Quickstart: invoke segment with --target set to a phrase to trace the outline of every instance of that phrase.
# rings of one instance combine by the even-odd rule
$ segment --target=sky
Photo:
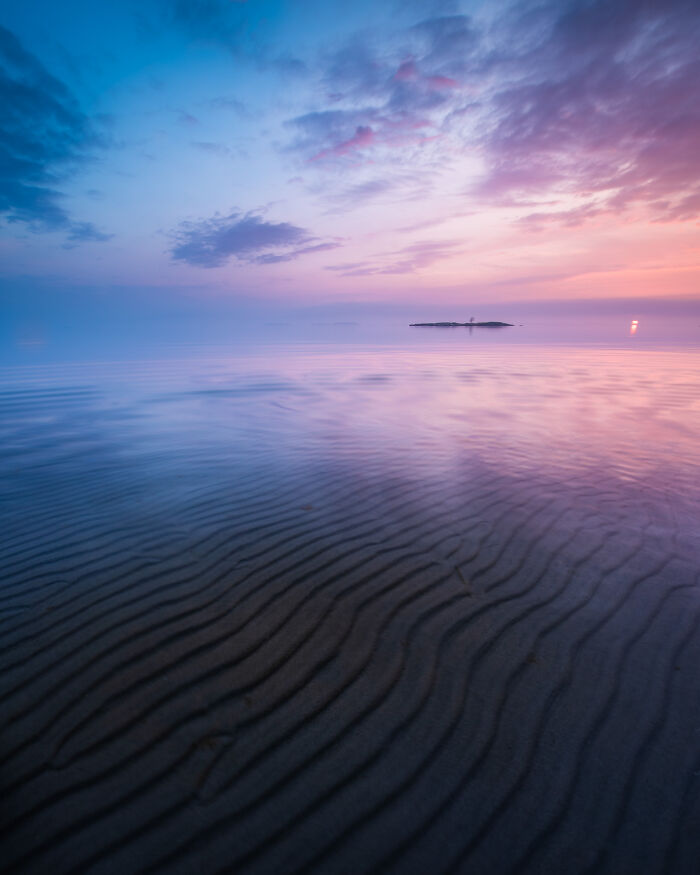
[[[349,306],[439,308],[435,318],[461,317],[464,306],[493,319],[495,302],[652,300],[700,301],[700,9],[699,0],[465,0],[461,2],[293,0],[61,0],[0,4],[0,283],[7,312],[37,309],[71,313],[96,301],[127,302],[146,313],[164,313],[184,301],[201,309]]]

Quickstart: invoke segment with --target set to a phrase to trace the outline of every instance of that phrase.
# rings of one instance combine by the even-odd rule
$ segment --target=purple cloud
[[[700,28],[700,5],[686,0],[670,0],[662,6],[647,0],[622,0],[587,2],[576,0],[563,7],[556,3],[541,7],[530,34],[530,45],[514,57],[500,60],[501,84],[489,98],[490,127],[482,142],[488,165],[487,177],[470,191],[483,199],[529,195],[552,188],[562,193],[588,194],[589,201],[577,211],[541,213],[538,219],[569,222],[609,210],[619,211],[635,204],[645,204],[658,219],[697,215],[695,194],[700,193],[700,108],[696,97],[700,71],[697,44]]]
[[[366,148],[372,145],[376,142],[376,135],[370,126],[364,126],[360,125],[356,129],[354,134],[348,139],[321,151],[311,158],[312,161],[317,161],[327,157],[334,156],[338,157],[356,151]]]
[[[482,42],[483,36],[475,27],[469,16],[458,14],[433,17],[422,21],[411,28],[411,34],[418,42],[422,65],[436,75],[455,81],[467,78],[473,71],[482,53]]]
[[[524,224],[576,223],[603,213],[642,207],[656,220],[691,218],[699,214],[700,176],[700,105],[697,100],[697,83],[700,79],[700,4],[695,0],[670,0],[663,4],[649,0],[535,0],[510,4],[491,24],[478,26],[468,16],[456,14],[430,17],[388,39],[370,32],[325,55],[318,76],[328,98],[312,111],[287,122],[296,135],[289,148],[321,170],[348,169],[369,164],[395,166],[399,149],[406,175],[434,167],[458,180],[460,154],[478,156],[484,165],[481,179],[461,185],[472,205],[521,206],[545,202],[546,211],[523,218]],[[570,209],[572,194],[582,199],[581,208]]]
[[[305,230],[288,222],[275,223],[264,220],[260,215],[253,213],[242,214],[233,212],[226,216],[217,215],[210,219],[183,222],[173,234],[173,244],[170,251],[174,260],[183,261],[194,266],[212,268],[222,266],[232,257],[248,263],[267,264],[292,260],[306,253],[334,248],[341,244],[337,241],[319,242]]]
[[[542,211],[531,213],[520,218],[517,224],[534,229],[538,229],[549,223],[559,224],[565,227],[576,227],[581,225],[588,219],[601,213],[602,208],[592,203],[588,203],[578,207],[566,210]]]
[[[84,242],[104,242],[112,239],[115,235],[103,233],[90,222],[75,222],[70,224],[69,231],[66,244],[64,244],[64,248],[68,249],[73,248],[79,243]]]
[[[430,121],[403,111],[383,113],[371,107],[358,110],[318,112],[295,118],[289,124],[296,128],[301,134],[290,148],[306,155],[307,160],[321,164],[331,161],[355,156],[359,152],[377,147],[382,148],[397,148],[426,142],[436,136],[436,132],[428,130],[431,126]]]
[[[428,20],[402,33],[402,46],[373,47],[371,41],[352,39],[345,45],[324,57],[320,78],[333,108],[320,109],[292,119],[287,123],[298,135],[289,148],[307,159],[329,167],[360,152],[420,146],[440,136],[445,115],[454,109],[461,86],[459,77],[467,68],[465,57],[474,47],[475,35],[466,15]]]
[[[424,241],[413,243],[393,252],[385,253],[372,260],[361,261],[328,266],[326,270],[336,272],[345,277],[354,277],[372,275],[383,275],[410,274],[422,268],[427,267],[447,257],[457,254],[463,245],[463,241],[455,240],[444,240],[440,241]]]

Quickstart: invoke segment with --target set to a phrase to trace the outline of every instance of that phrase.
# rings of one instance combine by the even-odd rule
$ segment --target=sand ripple
[[[695,873],[700,855],[700,698],[696,692],[700,646],[698,362],[670,356],[647,360],[560,351],[555,363],[519,349],[517,367],[488,355],[455,363],[432,356],[292,356],[271,370],[222,362],[113,369],[30,373],[0,385],[3,585],[0,591],[3,871],[20,873],[233,872]]]

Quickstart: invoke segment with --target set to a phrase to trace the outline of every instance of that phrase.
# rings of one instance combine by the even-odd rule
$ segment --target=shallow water
[[[43,353],[0,370],[3,586],[0,595],[3,714],[3,830],[9,871],[342,872],[694,872],[700,851],[700,706],[696,678],[700,644],[700,354],[696,346],[605,339],[584,344],[451,334],[379,344],[356,341],[168,348],[120,361],[51,362]]]

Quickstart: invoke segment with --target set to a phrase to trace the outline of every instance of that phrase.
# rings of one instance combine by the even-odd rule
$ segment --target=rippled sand
[[[698,353],[582,349],[318,350],[157,362],[26,368],[0,373],[3,582],[0,597],[2,844],[6,872],[347,873],[696,873],[700,854],[700,391]]]

